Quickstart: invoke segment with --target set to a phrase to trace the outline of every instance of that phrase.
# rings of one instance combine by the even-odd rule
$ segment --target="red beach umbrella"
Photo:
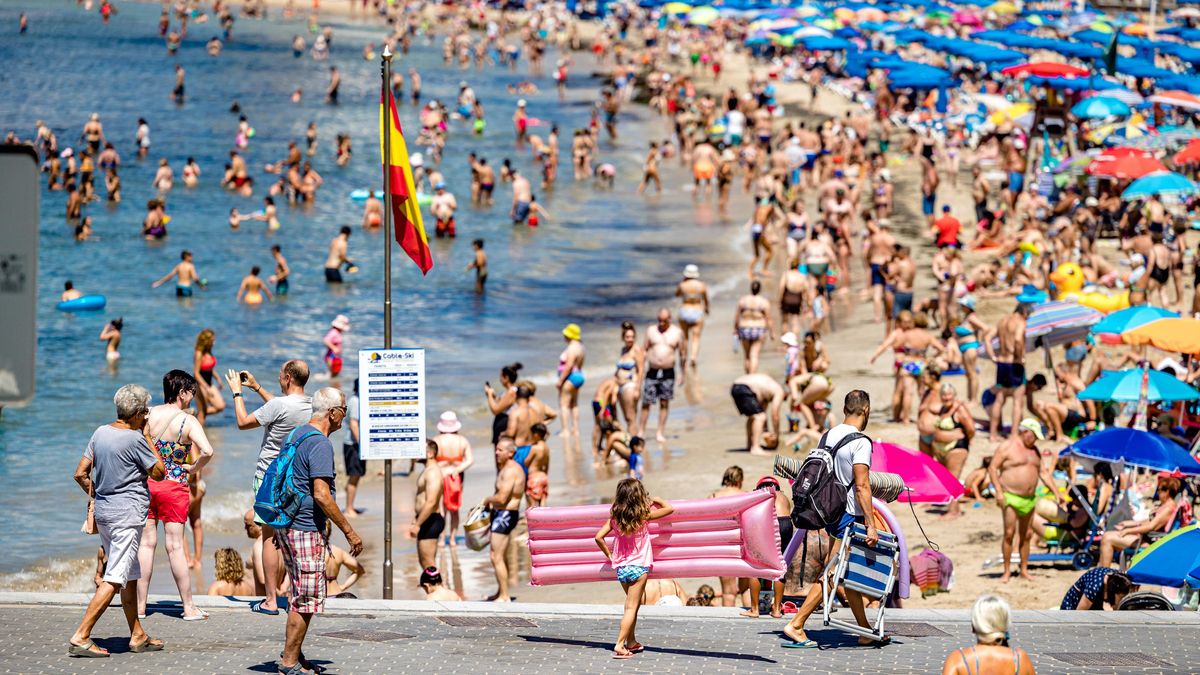
[[[1151,156],[1130,154],[1125,156],[1109,159],[1104,156],[1088,165],[1085,170],[1090,175],[1103,176],[1121,179],[1135,179],[1153,172],[1166,170],[1165,166],[1158,160]]]
[[[894,473],[900,475],[911,492],[903,492],[897,501],[910,501],[916,503],[947,504],[965,493],[963,485],[944,467],[932,458],[918,451],[888,442],[876,442],[873,444],[872,467],[873,471]]]
[[[1089,70],[1060,62],[1031,62],[1024,64],[1008,67],[1001,70],[1002,74],[1013,76],[1032,75],[1042,77],[1083,77],[1089,75]]]
[[[1200,163],[1200,139],[1194,139],[1189,141],[1188,145],[1173,156],[1172,160],[1174,164],[1179,165],[1196,164]]]

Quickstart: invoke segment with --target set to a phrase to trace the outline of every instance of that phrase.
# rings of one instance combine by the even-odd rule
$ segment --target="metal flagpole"
[[[390,349],[392,345],[391,253],[393,233],[391,174],[391,119],[393,102],[390,95],[391,67],[392,53],[386,41],[381,56],[382,60],[381,71],[382,77],[383,123],[381,127],[384,163],[384,277],[384,349]],[[382,582],[382,597],[390,600],[393,596],[392,527],[392,463],[390,459],[384,459],[385,484],[384,489],[384,548]]]

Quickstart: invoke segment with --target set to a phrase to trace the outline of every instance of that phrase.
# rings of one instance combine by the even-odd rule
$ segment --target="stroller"
[[[1108,519],[1115,509],[1119,491],[1114,490],[1108,505],[1100,505],[1089,499],[1083,485],[1072,485],[1070,492],[1072,500],[1068,508],[1066,522],[1057,526],[1060,536],[1047,540],[1048,551],[1029,555],[1029,562],[1070,563],[1075,570],[1087,570],[1094,566],[1098,557],[1100,539],[1105,531]]]

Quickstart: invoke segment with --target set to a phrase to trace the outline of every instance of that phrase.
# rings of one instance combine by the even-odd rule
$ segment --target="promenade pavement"
[[[624,662],[609,658],[621,609],[615,606],[458,603],[333,599],[326,614],[316,617],[304,647],[307,657],[337,673],[702,673],[938,673],[949,651],[973,643],[967,610],[893,610],[887,616],[894,643],[881,648],[858,647],[853,637],[821,626],[818,615],[807,627],[823,649],[791,650],[780,648],[782,620],[738,618],[734,609],[643,607],[637,637],[648,646],[644,653]],[[0,673],[273,673],[284,636],[284,618],[250,613],[247,600],[199,596],[196,601],[212,615],[206,622],[182,622],[177,597],[153,596],[146,629],[167,642],[164,652],[137,654],[127,652],[127,630],[119,607],[111,607],[95,630],[95,642],[113,653],[109,659],[77,659],[66,657],[67,641],[81,617],[87,598],[81,594],[0,593]],[[1194,613],[1017,611],[1013,642],[1030,652],[1039,673],[1195,673],[1200,666],[1200,614]]]

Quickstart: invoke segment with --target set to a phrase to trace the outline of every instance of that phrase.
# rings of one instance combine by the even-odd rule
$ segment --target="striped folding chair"
[[[832,572],[832,583],[823,584],[823,625],[832,626],[859,636],[882,640],[884,636],[884,601],[891,592],[896,582],[896,573],[899,563],[899,547],[897,537],[890,533],[878,532],[879,540],[875,546],[868,546],[865,541],[866,529],[862,524],[854,523],[846,528],[841,539],[839,551],[826,570],[827,577]],[[839,585],[881,602],[875,621],[865,628],[852,621],[844,621],[831,617],[836,601],[836,592]]]

